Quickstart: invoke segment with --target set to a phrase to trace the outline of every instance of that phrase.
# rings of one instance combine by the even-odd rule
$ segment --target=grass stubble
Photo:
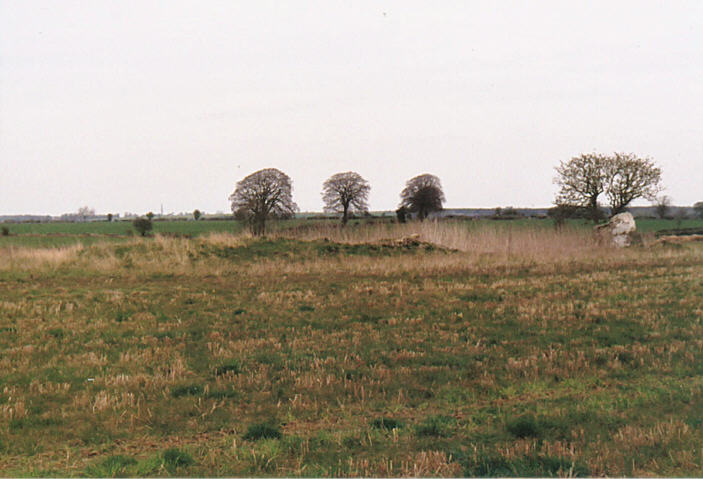
[[[0,469],[1,475],[131,476],[190,475],[351,476],[501,476],[702,475],[703,451],[703,306],[703,251],[700,244],[661,245],[646,237],[644,246],[622,250],[602,246],[581,229],[467,228],[459,223],[428,223],[349,228],[322,227],[278,232],[266,239],[220,233],[190,239],[161,237],[50,248],[7,247],[0,253]]]

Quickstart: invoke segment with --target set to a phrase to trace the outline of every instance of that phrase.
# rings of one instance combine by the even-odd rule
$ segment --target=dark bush
[[[408,210],[404,207],[401,207],[396,210],[396,216],[399,223],[406,223],[408,214]]]
[[[540,425],[535,417],[530,415],[526,415],[517,418],[506,423],[506,427],[507,431],[518,438],[539,437],[541,433]]]
[[[2,236],[9,236],[10,232],[9,228],[5,226],[4,225],[1,229],[1,232]]]
[[[278,426],[270,422],[265,422],[263,423],[259,423],[251,424],[243,438],[245,440],[249,440],[254,441],[262,439],[278,439],[282,437],[282,434]]]
[[[153,225],[151,220],[147,218],[138,218],[133,221],[133,225],[135,229],[139,232],[141,236],[146,236],[147,233],[153,229]]]

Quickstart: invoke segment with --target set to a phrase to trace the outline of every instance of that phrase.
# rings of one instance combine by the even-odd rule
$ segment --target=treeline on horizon
[[[615,153],[611,155],[588,153],[561,162],[555,169],[557,174],[553,182],[560,187],[552,207],[536,209],[507,207],[464,209],[453,209],[459,211],[490,212],[470,216],[487,216],[499,219],[527,216],[550,216],[558,222],[571,218],[591,220],[596,224],[626,210],[634,200],[642,198],[652,202],[652,207],[638,207],[655,213],[649,215],[663,219],[688,217],[690,212],[687,207],[674,207],[669,197],[662,194],[661,171],[650,158],[641,158],[631,153]],[[292,196],[292,181],[288,175],[276,168],[266,168],[257,171],[237,182],[234,192],[229,196],[233,218],[247,222],[255,236],[264,234],[266,220],[294,218],[300,211]],[[372,186],[356,172],[349,171],[334,174],[324,182],[322,190],[323,214],[308,216],[328,219],[339,218],[344,226],[352,217],[370,217],[368,198]],[[428,173],[410,178],[400,194],[400,203],[394,213],[398,221],[422,220],[441,211],[446,200],[439,177]],[[58,219],[71,222],[119,219],[119,215],[107,214],[99,217],[91,207],[83,206],[76,213],[63,215]],[[54,221],[50,216],[17,215],[0,217],[0,221]],[[144,215],[124,215],[146,227],[144,220],[168,219],[149,212]],[[703,201],[692,206],[694,216],[703,218]],[[196,209],[189,216],[196,220],[204,217],[200,210]],[[209,215],[209,219],[227,219],[228,215]],[[455,216],[468,216],[457,212]]]

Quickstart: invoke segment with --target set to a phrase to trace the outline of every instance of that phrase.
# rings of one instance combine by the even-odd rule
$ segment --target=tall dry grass
[[[78,244],[65,247],[43,248],[34,248],[11,246],[0,249],[0,270],[26,271],[37,269],[55,269],[76,261],[80,252],[84,249],[83,244]]]
[[[298,230],[282,231],[275,234],[279,237],[290,237],[307,240],[327,239],[334,242],[353,244],[368,243],[412,237],[445,248],[481,255],[495,255],[508,258],[512,256],[534,259],[541,259],[571,257],[592,253],[596,250],[602,252],[604,248],[588,230],[573,228],[557,229],[520,226],[514,227],[498,224],[486,224],[469,229],[466,222],[447,222],[427,221],[420,222],[367,225],[343,228],[329,224]]]
[[[200,254],[202,247],[229,248],[245,247],[258,239],[246,232],[233,234],[219,232],[191,239],[157,235],[153,238],[134,238],[118,244],[107,242],[84,246],[80,244],[68,247],[39,249],[14,246],[0,250],[0,271],[54,270],[60,268],[74,268],[97,273],[124,272],[131,274],[167,273],[172,274],[218,275],[245,270],[247,274],[312,273],[333,269],[338,271],[386,273],[408,271],[424,271],[466,269],[475,266],[529,264],[555,265],[569,263],[652,261],[658,258],[703,254],[703,250],[665,250],[661,247],[618,249],[601,243],[588,229],[570,228],[557,229],[488,223],[468,226],[466,222],[439,222],[428,221],[403,224],[374,224],[343,228],[330,224],[274,232],[269,238],[283,238],[307,241],[326,239],[332,242],[351,244],[391,243],[402,238],[412,238],[457,252],[452,254],[403,255],[402,261],[395,257],[357,255],[340,257],[335,255],[298,258],[291,254],[284,261],[280,256],[228,262],[216,256]]]

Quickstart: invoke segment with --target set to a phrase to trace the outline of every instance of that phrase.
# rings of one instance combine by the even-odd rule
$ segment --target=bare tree
[[[607,182],[606,173],[606,166],[609,160],[606,156],[594,153],[590,153],[574,157],[567,161],[562,161],[559,166],[555,168],[558,176],[554,178],[554,183],[560,186],[555,202],[556,206],[579,206],[587,209],[590,218],[595,224],[602,216],[598,202],[599,197],[605,190]]]
[[[445,200],[444,194],[442,190],[439,178],[430,174],[424,174],[415,177],[407,181],[405,189],[401,193],[401,202],[399,207],[403,208],[412,213],[416,213],[418,217],[421,221],[425,219],[431,211],[442,211],[442,204]]]
[[[79,216],[85,222],[86,218],[95,216],[95,211],[94,209],[87,206],[83,206],[78,209],[77,216]]]
[[[251,224],[252,232],[256,235],[263,235],[265,231],[265,222],[269,217],[278,218],[291,218],[298,209],[292,198],[292,186],[290,178],[284,173],[274,167],[260,170],[246,177],[237,183],[235,190],[229,198],[233,212],[238,218],[247,220]]]
[[[661,170],[655,166],[651,160],[639,158],[633,154],[615,153],[612,157],[593,153],[581,155],[559,165],[556,169],[558,176],[553,180],[560,188],[555,201],[556,206],[578,206],[587,208],[595,224],[602,216],[598,201],[599,196],[604,193],[608,198],[611,216],[620,213],[635,199],[642,198],[654,200],[661,189]]]
[[[606,176],[607,180],[606,193],[610,203],[611,215],[615,215],[624,211],[627,206],[634,200],[640,198],[654,200],[661,189],[661,171],[649,158],[640,158],[633,154],[615,153],[613,157],[610,157],[606,167]]]
[[[322,196],[325,204],[324,209],[327,212],[331,212],[342,213],[342,225],[347,225],[349,213],[353,212],[364,213],[368,211],[368,197],[370,190],[368,182],[355,172],[336,173],[324,182]]]
[[[654,205],[656,214],[658,218],[663,219],[667,218],[669,215],[671,207],[671,198],[665,195],[656,198]]]

